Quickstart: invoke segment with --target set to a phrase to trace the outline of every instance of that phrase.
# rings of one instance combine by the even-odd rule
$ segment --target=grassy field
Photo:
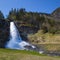
[[[36,34],[32,34],[28,36],[28,37],[30,41],[30,42],[40,44],[60,44],[60,34],[56,34],[46,33],[45,34],[40,31],[39,30]]]
[[[40,54],[36,52],[28,51],[26,51],[22,50],[24,51],[18,50],[14,50],[4,49],[0,49],[0,60],[60,60],[60,57],[56,57],[48,56],[41,54]]]
[[[37,33],[29,35],[28,37],[30,42],[33,44],[37,45],[44,48],[45,50],[52,51],[60,51],[60,34],[56,34],[46,33],[45,34],[41,31],[38,31]]]
[[[52,52],[50,51],[54,52],[52,51],[60,52],[60,44],[38,44],[38,46],[44,48],[45,51],[49,51]]]

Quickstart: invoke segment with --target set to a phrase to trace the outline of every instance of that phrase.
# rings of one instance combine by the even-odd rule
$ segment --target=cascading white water
[[[10,40],[7,42],[6,47],[7,48],[14,49],[18,49],[22,50],[27,49],[23,46],[32,46],[30,47],[34,48],[36,47],[22,40],[19,34],[19,32],[14,23],[15,22],[10,22]]]

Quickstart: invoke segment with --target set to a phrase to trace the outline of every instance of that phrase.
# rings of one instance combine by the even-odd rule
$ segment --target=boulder
[[[9,39],[9,29],[10,31],[9,26],[10,25],[9,21],[8,21],[4,19],[0,19],[0,48],[4,48],[6,43]]]

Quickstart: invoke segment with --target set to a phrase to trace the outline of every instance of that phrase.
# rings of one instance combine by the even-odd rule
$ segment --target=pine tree
[[[0,19],[4,19],[4,16],[2,12],[0,10]]]

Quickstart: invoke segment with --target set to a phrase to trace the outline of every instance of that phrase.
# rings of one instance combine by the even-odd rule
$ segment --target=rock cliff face
[[[38,28],[34,27],[26,26],[22,25],[25,23],[15,22],[18,29],[21,37],[22,37],[22,40],[28,41],[28,36],[29,34],[33,34],[37,32],[38,30]]]
[[[3,19],[0,19],[0,48],[4,48],[7,40],[8,40],[9,34],[9,22]]]
[[[58,8],[57,9],[53,11],[51,15],[52,15],[53,19],[59,22],[60,22],[60,7]]]
[[[35,25],[37,26],[30,26],[29,23],[24,22],[22,23],[19,21],[15,22],[17,23],[17,26],[20,32],[21,37],[22,35],[23,40],[28,40],[30,38],[26,37],[31,34],[37,33],[38,31],[39,30],[44,26],[48,31],[53,31],[55,28],[55,31],[59,30],[60,31],[60,8],[58,8],[51,13],[52,14],[43,13],[39,13],[40,15],[40,17],[44,17],[45,18],[45,22],[41,23],[40,24],[41,20],[39,23],[39,27],[38,25],[37,27],[38,23]],[[34,21],[36,22],[38,22],[38,20]],[[60,32],[57,32],[55,33],[60,33]],[[51,26],[52,24],[53,26],[54,27]],[[42,19],[43,21],[43,18]],[[29,25],[29,26],[28,27],[28,25]],[[50,29],[51,29],[52,30],[50,30]]]

